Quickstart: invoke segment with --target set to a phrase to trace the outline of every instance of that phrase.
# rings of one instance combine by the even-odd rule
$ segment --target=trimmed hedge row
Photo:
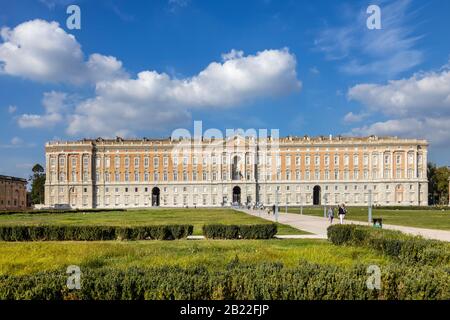
[[[79,241],[114,240],[172,240],[185,238],[193,233],[193,225],[165,225],[143,226],[129,227],[107,226],[71,226],[49,225],[41,225],[39,226],[0,226],[0,241],[72,241],[70,240]]]
[[[4,211],[0,210],[0,215],[21,214],[35,214],[50,213],[55,214],[70,213],[74,213],[93,212],[91,213],[100,212],[123,212],[128,210],[126,209],[49,209],[35,210],[29,209],[31,210],[24,210],[20,211],[14,210],[6,210]]]
[[[339,245],[347,245],[365,246],[373,248],[385,255],[397,258],[402,262],[410,264],[424,264],[437,266],[450,264],[450,245],[444,242],[433,240],[429,240],[419,237],[410,236],[397,231],[374,229],[375,228],[349,224],[351,225],[338,225],[330,226],[327,231],[329,240],[334,244]]]
[[[220,271],[209,271],[204,267],[196,267],[185,269],[178,267],[168,267],[145,269],[134,268],[125,270],[111,269],[81,269],[81,290],[69,290],[66,285],[68,275],[63,272],[49,272],[19,276],[0,276],[0,299],[16,300],[27,299],[54,300],[138,300],[142,299],[159,300],[201,300],[220,299],[243,300],[330,300],[348,299],[353,300],[380,299],[393,300],[418,299],[450,299],[450,273],[440,268],[427,267],[413,268],[406,266],[393,265],[381,267],[381,290],[369,290],[366,283],[368,276],[365,266],[356,266],[351,269],[344,269],[339,267],[301,262],[297,267],[288,269],[279,264],[246,265],[236,264]]]
[[[234,225],[212,224],[208,225],[204,225],[202,229],[203,230],[203,234],[206,238],[211,239],[271,239],[277,232],[277,224],[265,224],[243,225]]]

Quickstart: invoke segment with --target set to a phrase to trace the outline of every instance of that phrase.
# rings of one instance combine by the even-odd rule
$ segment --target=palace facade
[[[74,208],[137,208],[157,206],[166,207],[208,207],[229,206],[235,204],[249,205],[260,204],[270,206],[274,204],[294,206],[303,205],[333,205],[340,204],[366,206],[371,201],[374,205],[427,206],[427,141],[416,139],[401,139],[394,137],[310,137],[256,138],[237,135],[229,138],[219,139],[121,139],[86,139],[78,141],[50,142],[46,144],[46,169],[45,202],[47,206],[68,205]]]

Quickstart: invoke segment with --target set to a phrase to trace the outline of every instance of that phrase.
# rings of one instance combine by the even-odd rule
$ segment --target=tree
[[[31,181],[31,200],[32,204],[40,204],[44,203],[45,199],[44,195],[45,189],[45,183],[46,177],[44,168],[39,164],[35,164],[32,169],[33,174],[34,175],[30,176],[29,181]]]
[[[447,166],[437,167],[434,163],[429,163],[428,166],[429,195],[429,203],[433,205],[444,205],[448,204],[449,198],[449,184],[450,170]]]

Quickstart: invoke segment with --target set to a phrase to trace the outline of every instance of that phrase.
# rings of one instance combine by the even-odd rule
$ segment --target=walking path
[[[289,213],[279,213],[278,221],[279,223],[288,225],[298,229],[313,233],[317,238],[327,239],[327,229],[330,224],[328,219],[326,218],[314,216]],[[396,230],[412,235],[419,236],[426,238],[450,242],[450,231],[449,231],[401,226],[395,225],[389,225],[383,224],[383,229]],[[260,217],[267,220],[275,221],[275,215],[268,215],[264,210],[255,210],[241,209],[241,211],[251,215]],[[344,220],[345,225],[346,224],[370,225],[366,222],[348,220]],[[339,219],[335,219],[334,223],[339,223]]]

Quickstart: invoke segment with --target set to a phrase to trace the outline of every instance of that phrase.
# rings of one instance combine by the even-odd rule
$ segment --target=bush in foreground
[[[208,225],[203,225],[203,234],[206,238],[211,239],[271,239],[277,232],[277,228],[276,224],[266,224],[244,225],[233,225],[213,224]]]
[[[38,226],[0,226],[0,241],[87,241],[110,240],[172,240],[185,238],[193,233],[193,225],[164,225],[144,226],[128,227],[106,226],[70,226],[48,225],[42,225]]]
[[[22,276],[0,276],[0,299],[9,299],[80,300],[110,300],[114,299],[127,300],[149,299],[153,300],[168,299],[202,300],[219,299],[246,300],[267,300],[290,299],[314,300],[345,299],[356,300],[379,299],[393,300],[414,299],[450,299],[450,273],[441,268],[425,267],[415,268],[397,265],[385,266],[382,270],[380,290],[368,290],[366,283],[368,275],[364,266],[356,266],[350,269],[343,269],[338,267],[301,262],[296,268],[285,268],[280,264],[244,265],[236,263],[221,271],[209,271],[203,267],[196,267],[184,269],[179,267],[168,267],[145,269],[97,269],[81,270],[81,290],[69,290],[66,285],[67,275],[63,272],[48,272]]]
[[[330,226],[327,231],[328,238],[333,244],[340,245],[351,245],[371,247],[388,256],[397,258],[402,262],[412,264],[424,264],[437,266],[450,264],[450,245],[441,241],[429,240],[418,237],[410,236],[397,231],[375,229],[370,227],[351,224],[347,225],[338,225]]]

